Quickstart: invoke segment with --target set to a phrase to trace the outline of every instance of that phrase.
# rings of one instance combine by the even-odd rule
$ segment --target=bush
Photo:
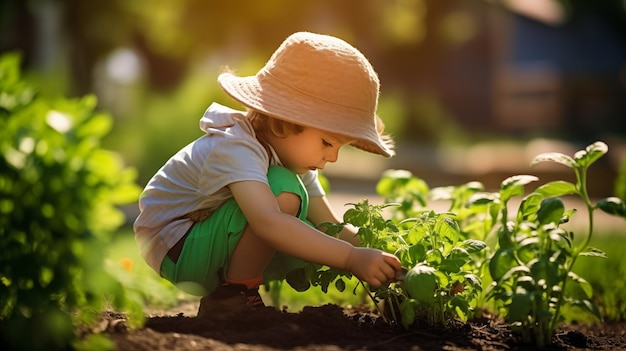
[[[128,306],[122,285],[104,270],[105,250],[113,232],[124,222],[124,216],[115,206],[137,200],[139,190],[134,183],[135,171],[124,167],[117,155],[100,147],[100,140],[111,129],[112,119],[106,114],[95,112],[96,100],[92,95],[80,99],[48,98],[41,96],[20,77],[20,57],[16,54],[8,54],[0,58],[0,336],[9,349],[67,349],[75,340],[74,324],[94,318],[109,303],[122,308]]]

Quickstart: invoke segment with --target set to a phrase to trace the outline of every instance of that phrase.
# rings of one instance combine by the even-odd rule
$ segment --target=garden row
[[[626,206],[619,197],[611,197],[592,203],[587,192],[587,169],[609,150],[604,142],[596,142],[570,156],[559,153],[546,153],[536,156],[531,163],[555,162],[570,168],[575,174],[576,183],[559,180],[540,185],[526,195],[525,187],[539,179],[531,175],[518,175],[504,179],[498,192],[487,192],[479,181],[461,185],[430,188],[425,181],[404,170],[390,170],[385,172],[377,185],[377,191],[385,200],[385,205],[371,205],[367,199],[353,205],[344,215],[344,223],[338,226],[327,223],[323,225],[329,235],[336,234],[345,223],[356,226],[363,245],[394,253],[407,269],[406,277],[368,292],[376,306],[386,306],[381,313],[390,322],[412,328],[424,321],[430,325],[445,325],[448,319],[457,318],[466,321],[480,317],[484,311],[503,317],[525,342],[541,347],[550,344],[557,327],[567,320],[601,320],[601,314],[594,303],[593,288],[589,282],[572,271],[580,256],[607,258],[605,253],[589,245],[594,232],[594,211],[600,210],[626,219]],[[314,265],[289,274],[286,281],[297,291],[305,291],[311,286],[321,286],[325,292],[331,283],[340,291],[346,289],[344,280],[352,277],[349,273]],[[573,233],[566,225],[574,215],[587,215],[588,227],[582,232]],[[565,209],[564,196],[577,197],[586,205],[581,214],[575,209]],[[437,213],[429,208],[428,201],[448,201],[450,205],[446,212]],[[522,197],[518,208],[511,210],[510,200],[515,197]]]

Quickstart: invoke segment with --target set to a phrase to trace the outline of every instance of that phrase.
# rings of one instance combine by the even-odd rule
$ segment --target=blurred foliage
[[[624,155],[621,161],[618,172],[614,187],[615,187],[615,194],[623,200],[626,201],[626,155]]]
[[[427,0],[324,0],[304,2],[275,0],[264,1],[146,0],[5,0],[0,3],[0,51],[9,49],[23,51],[26,67],[34,68],[43,89],[71,96],[92,93],[98,96],[100,106],[111,112],[115,119],[115,129],[104,141],[104,145],[119,152],[138,169],[140,182],[144,183],[172,153],[200,134],[196,124],[204,109],[214,100],[239,108],[218,89],[215,78],[224,65],[234,68],[239,75],[255,74],[283,39],[295,31],[306,30],[336,35],[355,45],[370,59],[381,79],[380,115],[398,142],[426,144],[461,143],[484,137],[563,136],[578,128],[576,123],[567,123],[566,119],[580,118],[582,136],[590,137],[585,124],[602,111],[596,106],[616,103],[623,91],[586,77],[567,99],[574,107],[570,110],[584,115],[563,117],[564,125],[552,130],[502,131],[493,115],[495,73],[503,63],[506,47],[512,39],[507,36],[505,1]],[[626,12],[622,1],[556,0],[566,9],[566,22],[549,35],[556,38],[558,30],[584,38],[591,34],[584,16],[592,16],[614,32],[601,38],[611,44],[611,38],[626,37]],[[610,113],[626,109],[621,103],[618,107],[604,109],[609,116],[593,128],[623,134],[624,124]],[[123,70],[128,61],[118,61],[121,51],[131,55],[137,61],[135,71]],[[589,57],[576,57],[570,58],[581,66]],[[621,84],[616,71],[609,84]],[[606,59],[601,55],[588,55],[600,60]],[[619,52],[620,45],[609,45]]]
[[[96,100],[94,96],[87,96],[79,99],[47,98],[39,94],[21,78],[19,67],[20,57],[16,54],[7,54],[0,57],[0,338],[8,349],[41,350],[66,349],[75,338],[74,323],[92,322],[98,313],[110,304],[119,309],[129,309],[133,317],[143,318],[138,305],[128,299],[120,282],[105,270],[104,260],[111,233],[124,223],[125,217],[116,206],[136,201],[140,189],[135,185],[136,171],[124,167],[118,155],[101,147],[101,138],[110,131],[112,120],[107,114],[95,112]]]

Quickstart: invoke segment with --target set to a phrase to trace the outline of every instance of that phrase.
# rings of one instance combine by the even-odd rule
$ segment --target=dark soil
[[[242,350],[257,351],[280,350],[325,350],[329,351],[346,350],[537,350],[530,345],[523,345],[506,325],[493,319],[469,323],[453,321],[446,326],[434,329],[423,326],[414,326],[409,330],[388,325],[379,315],[368,312],[342,308],[336,305],[327,305],[316,307],[307,307],[298,313],[279,311],[271,307],[237,314],[227,318],[204,319],[195,317],[195,306],[191,304],[161,314],[149,316],[144,327],[138,330],[128,330],[124,316],[116,313],[107,313],[100,324],[121,351],[198,350]],[[615,324],[599,323],[592,325],[570,325],[560,328],[553,339],[553,343],[545,350],[626,350],[626,324]]]

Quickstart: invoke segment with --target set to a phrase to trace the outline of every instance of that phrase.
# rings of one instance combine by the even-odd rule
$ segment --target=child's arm
[[[272,191],[266,184],[255,181],[243,181],[230,184],[229,187],[248,222],[253,232],[277,250],[304,260],[337,268],[350,271],[358,277],[373,286],[378,287],[384,283],[393,279],[395,275],[395,271],[401,268],[399,260],[393,255],[379,250],[355,247],[349,243],[324,234],[301,221],[295,217],[281,212]]]
[[[325,196],[314,196],[309,199],[309,209],[308,218],[314,225],[318,226],[322,223],[329,222],[337,224],[342,222],[334,212]],[[349,224],[344,226],[344,228],[337,237],[342,240],[349,242],[354,246],[358,246],[360,243],[360,238],[356,235],[357,229]]]

